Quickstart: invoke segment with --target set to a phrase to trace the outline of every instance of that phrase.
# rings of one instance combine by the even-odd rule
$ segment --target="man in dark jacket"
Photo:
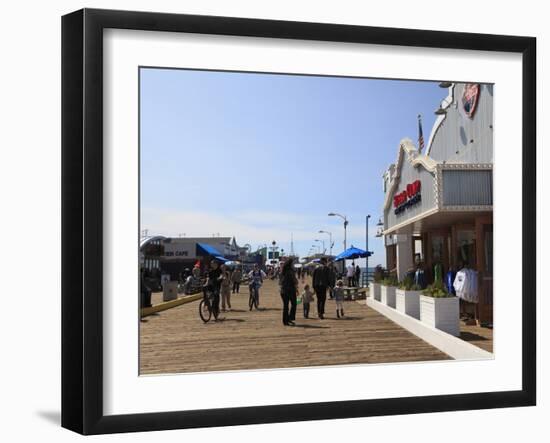
[[[328,286],[330,282],[330,275],[329,270],[326,264],[326,258],[321,258],[321,265],[316,268],[313,273],[312,281],[312,285],[317,297],[317,305],[318,315],[320,319],[324,319],[324,314],[326,298],[326,291]]]

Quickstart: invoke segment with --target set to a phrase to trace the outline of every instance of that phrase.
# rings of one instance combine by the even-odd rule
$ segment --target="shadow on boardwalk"
[[[310,319],[304,319],[302,305],[298,306],[295,327],[287,327],[282,324],[282,304],[277,282],[266,281],[261,291],[261,305],[259,310],[248,310],[248,294],[233,294],[231,298],[232,310],[222,313],[223,320],[204,324],[199,317],[196,302],[185,304],[147,318],[147,322],[140,322],[140,373],[151,374],[277,368],[348,364],[441,360],[449,357],[362,303],[345,302],[344,309],[346,316],[341,319],[336,318],[336,308],[334,300],[327,300],[324,320],[317,319],[316,302],[311,303]]]

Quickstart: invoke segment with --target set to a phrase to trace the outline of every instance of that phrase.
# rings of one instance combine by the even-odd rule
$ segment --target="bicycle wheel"
[[[209,304],[204,300],[202,300],[199,305],[199,314],[201,318],[205,323],[209,321],[211,317],[211,310]]]

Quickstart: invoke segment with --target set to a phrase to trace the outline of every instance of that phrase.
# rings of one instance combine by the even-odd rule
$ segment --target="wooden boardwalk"
[[[232,311],[220,314],[221,320],[204,324],[198,314],[198,300],[145,318],[140,322],[140,374],[154,374],[253,369],[300,367],[308,366],[440,360],[451,358],[397,325],[382,315],[363,304],[352,302],[344,302],[345,319],[337,319],[334,302],[327,299],[325,320],[318,320],[313,302],[309,319],[303,319],[302,305],[298,305],[296,326],[282,326],[282,305],[276,281],[266,281],[261,290],[259,311],[249,312],[247,286],[241,287],[241,294],[232,295]]]

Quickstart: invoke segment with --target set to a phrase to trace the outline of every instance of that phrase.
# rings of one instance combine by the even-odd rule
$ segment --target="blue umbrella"
[[[372,255],[372,251],[366,251],[352,246],[337,256],[336,256],[334,260],[339,261],[349,259],[353,259],[369,257]]]

